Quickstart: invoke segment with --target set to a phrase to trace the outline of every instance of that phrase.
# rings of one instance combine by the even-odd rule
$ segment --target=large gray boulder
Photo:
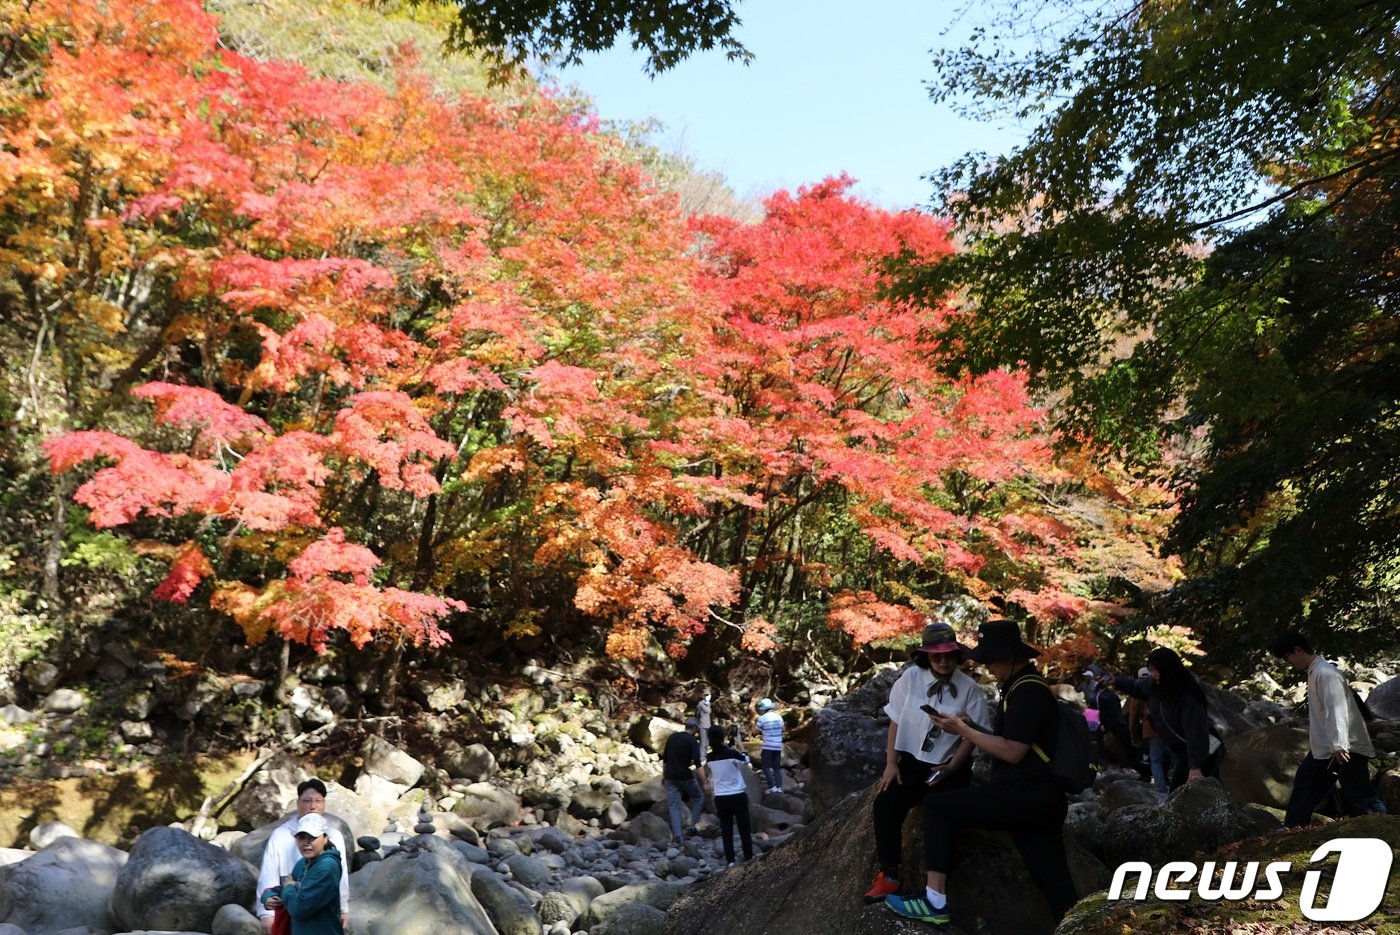
[[[31,935],[49,935],[70,928],[89,927],[105,930],[109,928],[108,901],[122,867],[127,863],[128,855],[120,850],[80,838],[61,837],[21,862],[0,866],[0,921],[19,927]]]
[[[1127,861],[1141,861],[1158,866],[1170,861],[1187,859],[1194,855],[1214,853],[1221,847],[1259,834],[1262,830],[1259,818],[1240,805],[1216,779],[1208,778],[1186,784],[1173,791],[1162,806],[1130,805],[1118,809],[1106,816],[1102,845],[1105,861],[1111,867]]]
[[[1285,722],[1266,726],[1230,737],[1225,741],[1218,769],[1220,783],[1239,802],[1282,808],[1287,804],[1297,766],[1309,750],[1307,724],[1299,722]]]
[[[1400,720],[1400,676],[1395,676],[1375,686],[1366,698],[1367,705],[1377,718],[1388,720]]]
[[[656,754],[661,753],[667,740],[673,733],[684,729],[683,724],[663,717],[655,716],[647,716],[639,719],[629,728],[628,737],[636,745]]]
[[[490,828],[514,824],[518,820],[521,806],[519,799],[510,793],[485,782],[471,783],[461,791],[461,798],[453,809],[453,813],[464,819],[479,831],[486,831]]]
[[[489,869],[474,868],[469,885],[473,894],[492,920],[501,935],[541,935],[542,925],[530,901],[523,892],[507,883],[503,878]]]
[[[181,828],[157,827],[143,832],[131,849],[129,858],[118,875],[111,897],[111,918],[126,931],[146,929],[209,932],[219,909],[226,904],[251,905],[255,897],[256,868],[227,851],[197,839]]]
[[[370,736],[366,740],[362,750],[363,765],[362,773],[379,777],[404,788],[411,788],[416,785],[425,771],[425,766],[405,751],[376,736]]]
[[[627,885],[598,896],[591,900],[580,921],[583,928],[592,931],[624,907],[633,903],[641,903],[665,912],[678,898],[684,890],[683,884],[657,881]],[[750,931],[762,931],[755,928]],[[737,932],[742,929],[730,929]]]
[[[1127,861],[1143,861],[1155,866],[1191,855],[1193,846],[1189,827],[1178,814],[1150,805],[1128,805],[1114,811],[1105,819],[1101,845],[1106,866],[1115,867]]]
[[[867,905],[862,896],[877,871],[871,813],[875,784],[848,797],[781,846],[755,861],[689,886],[668,912],[666,931],[672,935],[707,935],[713,931],[762,932],[766,935],[809,935],[813,932],[839,932],[843,935],[894,935],[914,929],[880,905]],[[1011,839],[1006,833],[974,831],[961,835],[949,883],[954,926],[960,931],[1044,935],[1053,929],[1048,907],[1032,882]],[[1083,895],[1108,886],[1111,874],[1066,831],[1066,851],[1077,890]],[[904,874],[911,880],[922,879],[920,817],[915,810],[904,825]]]
[[[399,850],[376,865],[371,878],[353,907],[356,935],[435,935],[446,932],[469,932],[475,935],[500,935],[498,930],[472,890],[474,866],[448,843],[436,837],[421,835],[403,841]]]
[[[627,840],[637,844],[647,844],[663,847],[669,843],[672,836],[668,820],[651,812],[643,812],[626,823],[622,830]]]
[[[296,786],[308,777],[305,767],[293,757],[283,754],[271,759],[249,779],[230,806],[240,826],[255,828],[275,822],[295,806],[297,795]]]
[[[882,773],[889,720],[883,713],[890,689],[902,670],[897,667],[882,671],[844,697],[837,699],[818,711],[814,720],[808,748],[809,772],[808,793],[813,811],[819,816],[853,792],[867,788]]]
[[[666,935],[666,912],[643,902],[633,902],[623,905],[605,919],[590,930],[590,935]]]
[[[1207,708],[1212,725],[1222,737],[1228,737],[1258,728],[1269,723],[1267,714],[1256,708],[1251,708],[1250,704],[1243,696],[1201,680],[1201,686],[1207,697],[1208,704]]]
[[[454,779],[464,779],[470,782],[488,780],[497,773],[498,767],[496,759],[490,750],[485,745],[478,743],[464,746],[455,740],[447,740],[437,758],[440,766]]]
[[[1190,782],[1172,792],[1163,806],[1164,810],[1179,815],[1189,830],[1193,852],[1213,852],[1222,846],[1256,835],[1260,830],[1257,820],[1213,777],[1194,782]]]
[[[57,840],[64,837],[81,838],[80,834],[70,826],[60,821],[46,821],[38,824],[31,831],[29,837],[31,847],[37,850],[43,849]]]
[[[211,929],[211,935],[261,935],[262,931],[261,923],[253,913],[243,906],[229,904],[220,908],[214,918]]]

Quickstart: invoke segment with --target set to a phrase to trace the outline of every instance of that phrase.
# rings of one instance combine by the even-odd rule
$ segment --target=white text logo
[[[1225,862],[1218,871],[1216,862],[1170,861],[1155,871],[1147,862],[1126,862],[1116,869],[1108,895],[1109,900],[1123,899],[1129,874],[1138,874],[1135,887],[1126,898],[1144,900],[1150,889],[1161,900],[1188,900],[1194,892],[1201,900],[1278,899],[1284,892],[1281,876],[1292,868],[1289,862],[1277,861],[1262,865],[1257,862]],[[1314,869],[1306,871],[1300,895],[1300,911],[1309,921],[1358,921],[1375,912],[1384,896],[1393,858],[1392,848],[1383,840],[1371,838],[1340,838],[1327,841],[1312,854],[1309,863],[1316,863],[1335,852],[1338,861],[1329,896],[1323,906],[1316,906],[1317,893],[1323,870]]]

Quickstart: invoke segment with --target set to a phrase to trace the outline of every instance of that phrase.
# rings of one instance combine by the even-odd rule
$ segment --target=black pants
[[[753,858],[750,814],[748,796],[744,792],[730,795],[719,795],[714,797],[715,808],[721,825],[721,834],[726,861],[730,863],[735,862],[735,850],[733,840],[733,831],[737,823],[743,853],[746,861]]]
[[[956,833],[961,829],[972,828],[1009,831],[1033,880],[1045,896],[1055,919],[1061,919],[1077,900],[1063,845],[1063,826],[1067,811],[1066,798],[1049,777],[998,782],[928,797],[923,806],[926,869],[947,874],[952,865]]]
[[[878,863],[887,877],[899,879],[903,845],[901,832],[903,823],[909,811],[920,804],[931,791],[943,791],[966,787],[971,783],[970,757],[958,771],[944,778],[934,790],[925,783],[933,767],[904,752],[899,752],[896,759],[901,780],[876,795],[872,811]]]
[[[1353,754],[1347,763],[1334,767],[1330,759],[1318,759],[1309,754],[1303,758],[1297,770],[1284,821],[1285,827],[1299,827],[1308,824],[1312,814],[1336,785],[1340,789],[1343,811],[1348,815],[1360,815],[1384,810],[1384,806],[1371,783],[1369,771],[1369,758]]]

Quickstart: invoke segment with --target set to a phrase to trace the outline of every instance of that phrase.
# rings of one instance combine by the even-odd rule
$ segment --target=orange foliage
[[[752,597],[759,576],[784,561],[834,596],[829,620],[861,642],[918,628],[920,615],[804,552],[793,531],[810,503],[833,502],[883,560],[933,568],[968,592],[1019,599],[1038,613],[1068,613],[1058,579],[1027,585],[1014,570],[1050,568],[1074,552],[1070,527],[1006,490],[1025,477],[1054,479],[1042,417],[1016,373],[947,379],[930,336],[943,314],[886,298],[878,261],[898,249],[933,257],[952,249],[945,225],[922,214],[881,212],[850,197],[843,177],[769,199],[762,222],[685,218],[612,140],[547,91],[521,91],[517,103],[440,98],[405,64],[391,89],[314,79],[294,64],[255,62],[218,47],[213,20],[192,0],[33,0],[5,28],[30,40],[43,81],[0,91],[0,205],[12,221],[0,255],[89,335],[119,335],[138,306],[109,300],[137,278],[170,301],[162,379],[134,389],[151,432],[72,432],[45,443],[55,472],[93,465],[74,496],[99,528],[148,523],[179,550],[156,596],[185,602],[209,574],[214,539],[222,550],[209,604],[232,617],[254,643],[274,631],[320,648],[338,630],[358,646],[382,634],[438,645],[471,588],[523,602],[567,587],[574,612],[609,628],[608,653],[637,658],[655,641],[679,655],[717,611]],[[754,652],[772,648],[775,627],[750,610],[740,642]]]

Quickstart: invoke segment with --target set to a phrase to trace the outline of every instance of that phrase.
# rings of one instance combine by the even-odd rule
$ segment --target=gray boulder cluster
[[[666,910],[686,886],[724,872],[725,862],[713,811],[705,811],[693,833],[673,842],[654,747],[681,725],[647,718],[640,746],[579,735],[588,755],[552,761],[506,780],[486,747],[448,747],[434,770],[385,739],[371,736],[360,751],[361,767],[352,787],[329,783],[328,816],[353,846],[350,915],[355,935],[412,935],[459,932],[481,935],[641,935],[664,932]],[[120,932],[195,932],[257,935],[261,930],[251,910],[262,851],[305,774],[293,760],[268,762],[231,804],[232,819],[256,831],[219,830],[209,821],[148,829],[128,852],[86,840],[56,821],[37,826],[31,834],[29,850],[0,850],[0,935],[108,935]],[[759,777],[749,775],[757,853],[763,856],[803,827],[806,820],[805,771],[788,755],[788,794],[764,793]]]
[[[470,932],[485,935],[628,935],[720,931],[893,933],[905,930],[887,912],[860,899],[875,870],[869,812],[887,726],[880,712],[896,673],[892,668],[816,710],[805,743],[790,742],[784,756],[786,794],[767,794],[753,774],[748,785],[758,858],[726,871],[715,816],[708,809],[691,835],[672,840],[657,754],[685,712],[683,705],[658,703],[648,715],[619,724],[542,674],[535,691],[499,701],[487,744],[458,743],[443,729],[473,697],[461,682],[419,678],[412,687],[424,709],[413,756],[401,743],[371,735],[328,797],[328,812],[351,847],[351,926],[356,935]],[[264,763],[215,820],[205,817],[146,830],[126,852],[87,839],[53,821],[33,828],[27,849],[0,850],[0,935],[110,935],[121,932],[259,933],[252,912],[257,866],[270,832],[285,818],[306,768],[289,757]],[[1226,746],[1219,779],[1190,784],[1161,803],[1132,770],[1108,771],[1072,804],[1064,833],[1079,892],[1103,889],[1115,865],[1129,859],[1162,864],[1275,828],[1296,762],[1306,748],[1306,722],[1300,718],[1298,689],[1255,685],[1255,700],[1212,689],[1212,713]],[[956,924],[968,931],[1048,932],[1049,920],[1008,837],[988,832],[964,840],[951,884]],[[58,726],[81,717],[83,696],[54,686],[36,714],[12,704],[0,710],[0,720],[22,735],[32,720]],[[1400,751],[1397,681],[1377,678],[1371,702],[1383,719],[1371,725],[1379,750]],[[285,734],[335,722],[330,685],[305,695],[305,711],[286,710]],[[183,713],[212,712],[242,696],[187,691]],[[919,867],[917,812],[906,829],[906,869]],[[1400,811],[1400,781],[1387,771],[1379,785],[1392,810]],[[134,718],[122,731],[138,743],[143,721]],[[42,757],[30,744],[22,756]]]

